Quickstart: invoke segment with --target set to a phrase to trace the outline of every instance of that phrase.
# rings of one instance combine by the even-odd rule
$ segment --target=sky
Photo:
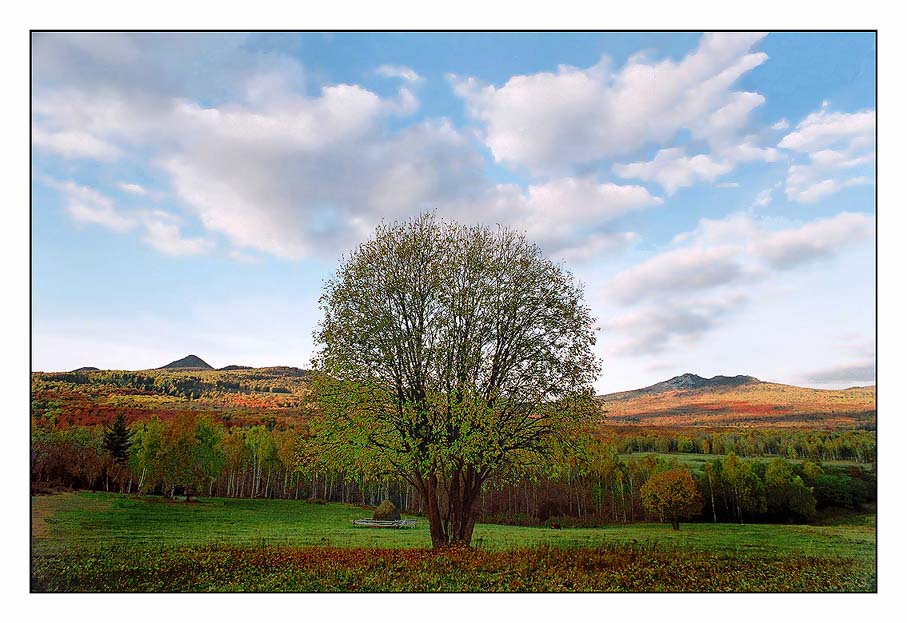
[[[498,224],[518,229],[581,279],[598,328],[596,351],[603,361],[599,393],[642,387],[681,373],[754,375],[764,380],[825,388],[872,384],[875,378],[875,34],[867,33],[33,33],[32,38],[32,352],[34,370],[66,370],[87,365],[112,369],[147,369],[193,353],[214,365],[309,365],[322,285],[348,253],[379,224],[431,210],[460,222]]]

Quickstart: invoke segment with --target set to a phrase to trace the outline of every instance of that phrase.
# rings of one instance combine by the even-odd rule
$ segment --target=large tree
[[[315,361],[318,414],[312,421],[308,456],[316,456],[359,476],[394,474],[408,481],[422,496],[427,510],[433,547],[470,543],[474,522],[473,505],[487,479],[538,463],[562,433],[592,412],[592,383],[600,369],[592,351],[595,340],[593,323],[580,286],[565,268],[545,258],[522,234],[502,227],[463,226],[428,214],[408,221],[379,227],[371,239],[359,246],[326,284],[320,303],[324,315],[315,336],[319,349]]]

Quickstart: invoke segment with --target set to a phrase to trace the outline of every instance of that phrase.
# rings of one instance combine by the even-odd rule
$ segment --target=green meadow
[[[413,529],[375,529],[354,527],[351,520],[370,517],[370,509],[341,504],[318,504],[292,500],[248,500],[213,498],[189,502],[101,493],[69,493],[32,497],[33,590],[287,590],[676,590],[875,591],[875,515],[856,515],[833,525],[797,525],[689,523],[674,531],[666,524],[652,523],[566,529],[479,524],[476,528],[472,551],[447,555],[425,551],[430,545],[427,522],[421,517]],[[558,568],[569,569],[570,586],[562,585]],[[693,565],[687,575],[676,565]],[[399,573],[384,573],[390,567]]]

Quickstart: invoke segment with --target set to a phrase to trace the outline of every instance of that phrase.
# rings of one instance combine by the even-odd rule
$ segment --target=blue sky
[[[155,367],[192,352],[214,365],[309,365],[321,283],[335,269],[340,255],[368,235],[376,223],[432,210],[464,222],[499,223],[520,229],[582,279],[599,327],[604,370],[596,389],[603,392],[640,387],[680,373],[749,374],[768,380],[822,388],[873,383],[875,371],[875,36],[855,33],[519,33],[88,34],[46,33],[32,35],[33,363],[36,370],[65,370],[84,365],[132,369]]]

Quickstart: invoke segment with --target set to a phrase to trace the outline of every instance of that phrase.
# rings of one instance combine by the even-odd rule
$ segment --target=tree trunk
[[[439,487],[437,475],[433,473],[426,478],[416,478],[420,485],[419,489],[427,511],[433,548],[437,549],[449,546],[470,546],[476,520],[473,509],[480,492],[482,481],[471,467],[464,474],[458,470],[451,478],[449,491],[445,492]],[[446,514],[441,512],[442,506],[446,506]]]

